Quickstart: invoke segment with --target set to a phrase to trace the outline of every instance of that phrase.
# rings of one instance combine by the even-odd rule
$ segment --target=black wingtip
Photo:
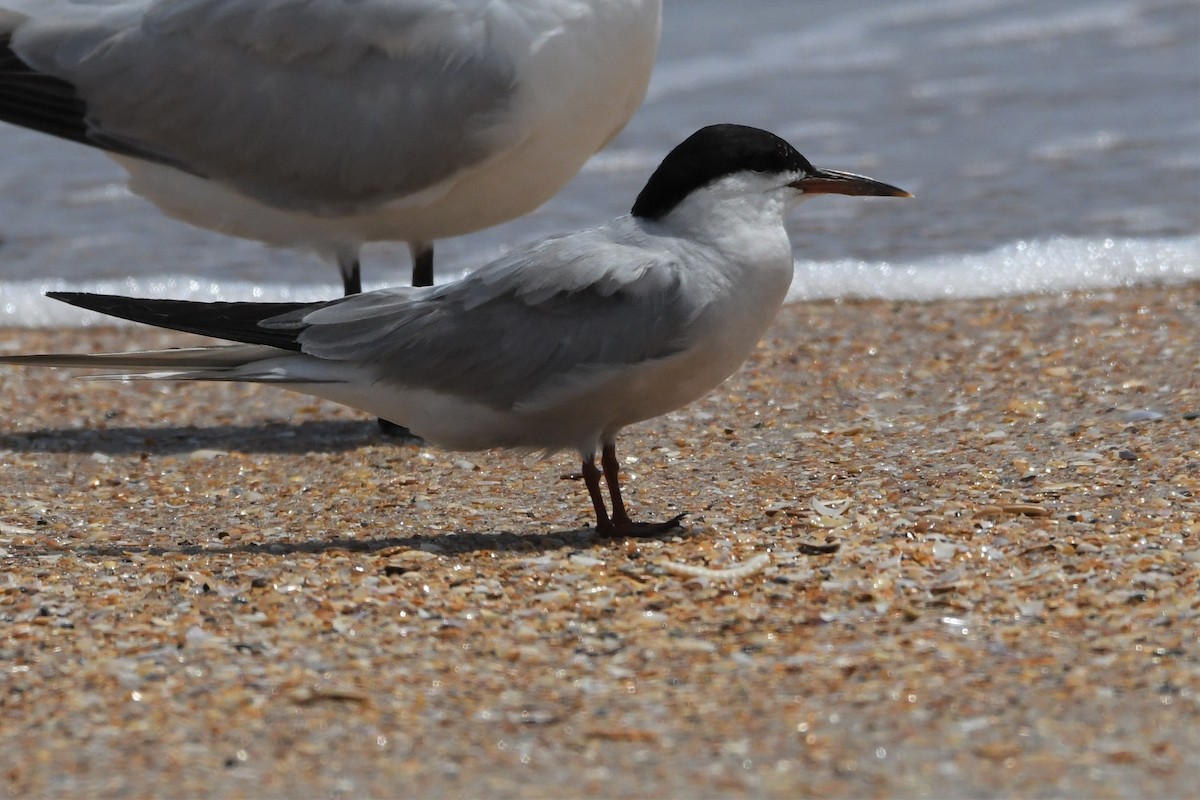
[[[19,126],[94,147],[104,147],[91,138],[87,121],[87,106],[72,84],[59,78],[40,72],[25,62],[12,47],[12,32],[0,33],[0,120]]]
[[[112,153],[164,164],[183,171],[199,175],[193,167],[167,153],[158,152],[142,143],[107,134],[95,126],[87,102],[75,85],[67,80],[42,72],[25,62],[13,47],[13,32],[0,32],[0,121]]]
[[[298,338],[302,328],[263,328],[259,323],[264,320],[310,307],[315,304],[296,302],[209,302],[163,299],[138,298],[82,292],[48,291],[47,297],[81,308],[117,318],[158,327],[249,344],[260,344],[296,351],[301,349]]]

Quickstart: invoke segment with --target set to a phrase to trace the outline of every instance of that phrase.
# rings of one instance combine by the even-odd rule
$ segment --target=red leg
[[[602,535],[612,535],[616,530],[608,515],[600,489],[600,479],[601,473],[594,463],[594,454],[589,454],[582,462],[583,477],[593,504],[597,519],[596,532]]]

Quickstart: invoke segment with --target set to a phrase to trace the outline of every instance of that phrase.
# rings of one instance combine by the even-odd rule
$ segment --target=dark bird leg
[[[362,289],[361,280],[361,267],[357,249],[353,255],[343,253],[338,255],[337,260],[339,269],[343,278],[344,296],[349,296],[361,293]],[[379,418],[377,422],[380,428],[386,435],[406,438],[411,436],[408,429],[386,420]]]
[[[349,296],[361,293],[362,289],[361,280],[361,265],[357,250],[352,254],[342,253],[337,256],[337,263],[343,280],[344,296]],[[411,434],[408,429],[386,420],[379,418],[377,422],[382,432],[387,435],[402,438],[410,438]]]
[[[432,286],[434,282],[434,248],[432,243],[426,242],[410,242],[409,246],[412,259],[412,283],[413,287]]]
[[[416,287],[433,285],[433,244],[428,242],[410,242],[409,247],[412,259],[412,285]],[[381,430],[386,436],[402,439],[407,439],[420,442],[420,437],[415,436],[404,426],[379,418],[378,423]]]
[[[605,443],[602,449],[601,464],[605,480],[608,487],[613,510],[612,518],[614,527],[618,530],[629,529],[635,525],[628,515],[621,494],[619,483],[619,464],[615,452],[615,444]]]
[[[596,532],[602,536],[627,536],[650,535],[661,533],[680,527],[680,521],[687,514],[680,514],[662,523],[636,523],[629,517],[622,498],[619,483],[619,464],[616,457],[614,443],[605,443],[602,450],[601,463],[603,473],[594,465],[594,455],[590,453],[583,463],[583,474],[597,517]],[[600,479],[602,473],[608,487],[614,513],[609,517],[601,494]]]
[[[357,254],[350,256],[338,255],[338,266],[342,276],[345,296],[361,293],[361,275],[360,262]]]
[[[588,453],[582,464],[582,472],[597,518],[596,531],[599,535],[606,536],[615,535],[615,529],[610,519],[601,493],[600,484],[601,471],[597,468],[594,462],[594,453]]]

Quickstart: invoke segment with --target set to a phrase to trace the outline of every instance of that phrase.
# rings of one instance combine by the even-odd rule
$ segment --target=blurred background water
[[[1112,287],[1147,281],[1200,280],[1200,4],[1193,0],[913,0],[902,3],[828,0],[666,0],[662,49],[647,101],[626,130],[555,199],[525,219],[438,245],[440,281],[473,268],[518,243],[602,221],[625,211],[664,152],[701,125],[725,121],[763,126],[785,137],[817,164],[865,173],[914,191],[915,201],[821,198],[802,205],[791,223],[798,265],[792,298],[873,297],[929,299]],[[125,189],[124,172],[96,151],[0,124],[0,325],[85,325],[95,318],[40,297],[46,289],[65,288],[205,299],[320,299],[341,294],[336,271],[313,256],[221,236],[172,221]],[[389,244],[368,247],[363,271],[369,288],[407,281],[407,249]]]

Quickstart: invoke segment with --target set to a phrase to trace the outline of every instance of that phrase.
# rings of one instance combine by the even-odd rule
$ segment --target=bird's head
[[[911,197],[909,192],[871,178],[847,172],[817,168],[786,141],[772,133],[748,126],[721,124],[702,128],[671,151],[652,175],[633,206],[632,215],[643,220],[663,221],[682,208],[697,206],[716,207],[731,201],[752,205],[773,203],[784,209],[807,197],[819,194],[836,194],[862,196]]]

